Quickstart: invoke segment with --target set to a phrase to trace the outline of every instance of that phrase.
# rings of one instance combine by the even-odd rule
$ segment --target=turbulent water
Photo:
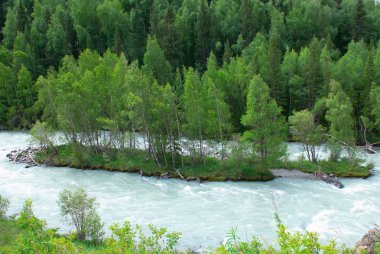
[[[62,189],[77,186],[85,188],[99,202],[99,211],[107,227],[112,224],[128,220],[135,224],[146,225],[150,223],[183,233],[180,248],[214,246],[222,242],[229,229],[237,226],[241,240],[249,240],[254,233],[266,242],[275,243],[275,223],[273,213],[273,196],[282,221],[292,230],[306,230],[318,232],[323,240],[334,236],[342,243],[352,246],[376,223],[380,223],[380,173],[366,179],[343,179],[345,189],[338,189],[321,181],[297,179],[277,179],[270,182],[208,183],[186,182],[179,180],[159,180],[155,178],[143,177],[135,174],[98,171],[89,171],[67,168],[39,167],[25,168],[25,165],[9,162],[5,156],[10,150],[27,146],[29,142],[29,134],[12,132],[0,132],[0,193],[10,199],[11,203],[9,214],[13,214],[19,211],[25,199],[29,198],[33,199],[35,215],[46,220],[49,226],[59,228],[64,232],[70,230],[62,221],[56,204],[58,194]],[[289,144],[289,153],[293,158],[303,152],[300,144]],[[380,171],[380,154],[368,156],[367,160],[373,162]]]

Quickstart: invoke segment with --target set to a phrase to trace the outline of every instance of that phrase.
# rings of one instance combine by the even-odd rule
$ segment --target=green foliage
[[[2,220],[4,218],[9,206],[9,200],[4,197],[3,198],[0,194],[0,220]]]
[[[30,131],[30,135],[32,136],[32,140],[37,143],[40,147],[54,149],[55,143],[55,132],[46,122],[40,123],[42,122],[37,121],[33,128]]]
[[[374,119],[375,127],[378,129],[380,129],[380,102],[379,104],[380,98],[380,87],[373,86],[370,96],[371,106],[371,112]]]
[[[291,126],[290,129],[296,140],[301,142],[304,146],[304,151],[306,152],[308,160],[315,163],[318,159],[318,151],[316,146],[320,146],[325,139],[323,135],[324,133],[324,128],[320,125],[315,124],[315,118],[313,114],[308,110],[304,110],[302,111],[294,112],[292,116],[289,117],[289,122]]]
[[[348,97],[344,92],[340,84],[336,81],[332,80],[330,84],[330,92],[326,104],[328,110],[326,114],[326,120],[330,123],[329,132],[329,138],[328,142],[330,151],[330,155],[331,159],[336,161],[341,157],[342,147],[344,146],[350,158],[353,159],[355,155],[353,146],[355,145],[355,141],[354,122],[352,117],[353,109],[350,101]]]
[[[151,75],[157,80],[159,84],[164,85],[167,83],[172,81],[172,68],[165,58],[165,56],[156,39],[154,38],[148,37],[147,45],[147,49],[144,58],[144,63],[143,70],[149,75]]]
[[[219,247],[214,254],[242,254],[240,253],[256,254],[297,253],[295,254],[308,253],[323,253],[346,254],[352,253],[352,251],[344,246],[345,245],[339,246],[334,239],[326,244],[321,244],[317,233],[311,232],[307,232],[303,233],[299,232],[292,233],[278,220],[277,231],[277,237],[278,247],[266,246],[259,238],[255,237],[249,242],[242,242],[237,235],[236,229],[232,229],[227,235],[226,245]]]
[[[165,228],[159,228],[152,225],[148,225],[148,233],[139,225],[133,226],[130,222],[126,221],[122,224],[115,224],[110,226],[111,236],[104,239],[104,241],[97,245],[84,241],[77,241],[74,234],[63,236],[57,234],[56,229],[50,229],[46,227],[46,222],[37,218],[33,213],[31,200],[26,200],[23,208],[17,217],[4,220],[0,220],[0,252],[6,254],[32,253],[51,254],[70,254],[83,253],[96,254],[100,253],[113,254],[122,254],[126,253],[135,254],[154,254],[189,253],[189,252],[181,252],[176,249],[181,236],[180,232],[170,232]],[[324,244],[320,242],[318,234],[313,232],[290,232],[284,225],[279,218],[277,214],[274,215],[277,222],[277,246],[272,246],[267,244],[257,237],[253,237],[251,241],[247,242],[241,241],[237,233],[237,228],[231,229],[227,234],[227,238],[225,244],[220,246],[214,251],[210,251],[210,253],[221,254],[245,254],[308,253],[321,253],[348,254],[354,251],[347,248],[343,245],[339,246],[334,239]],[[7,239],[2,237],[10,237],[4,230],[9,230],[8,233],[13,233],[13,239]]]
[[[61,192],[59,196],[58,205],[61,211],[61,215],[65,218],[70,225],[74,225],[76,229],[76,233],[79,240],[89,239],[95,242],[99,242],[101,240],[104,233],[103,230],[103,224],[99,215],[97,214],[96,209],[95,198],[90,198],[83,188],[78,188],[72,191],[66,189]]]
[[[156,79],[158,84],[162,86],[169,82],[173,90],[184,86],[184,82],[175,83],[186,76],[185,68],[197,70],[202,84],[211,81],[203,76],[208,70],[207,58],[215,54],[216,74],[211,79],[220,93],[231,114],[230,124],[234,132],[243,132],[244,128],[240,121],[245,112],[247,89],[252,75],[260,74],[269,87],[271,96],[283,110],[283,114],[287,117],[295,110],[312,109],[317,100],[328,96],[330,79],[334,79],[341,83],[343,91],[349,96],[352,104],[358,143],[365,142],[360,117],[372,118],[368,99],[371,86],[380,82],[380,58],[378,42],[380,38],[380,5],[372,1],[357,0],[333,1],[316,0],[312,1],[291,0],[287,1],[217,0],[211,2],[206,0],[166,1],[84,0],[57,0],[53,1],[37,0],[6,0],[0,6],[1,45],[0,70],[0,112],[1,128],[31,128],[37,120],[46,121],[55,128],[70,130],[71,136],[78,131],[90,136],[96,135],[94,129],[112,129],[115,137],[120,129],[123,134],[132,127],[121,99],[129,96],[115,96],[123,93],[124,74],[129,62],[137,61],[145,76]],[[173,123],[181,128],[169,126],[168,122],[159,125],[167,125],[169,129],[159,141],[161,147],[166,142],[172,142],[182,131],[183,123],[181,97],[178,92],[171,104],[171,112],[176,112]],[[113,51],[120,61],[116,71],[114,61],[109,59],[100,64],[95,58],[103,57]],[[74,124],[66,122],[67,118],[78,119],[81,111],[85,112],[83,121]],[[373,127],[367,137],[374,138],[379,130]],[[100,107],[91,101],[113,101]],[[68,62],[82,57],[81,66]],[[162,131],[153,135],[149,142],[163,135]],[[75,102],[81,99],[85,101],[83,107]],[[174,80],[174,72],[182,78]],[[98,53],[91,58],[90,50]],[[86,107],[95,107],[91,113]],[[206,134],[203,138],[215,138]],[[64,102],[69,105],[65,112]],[[91,67],[103,65],[96,70]],[[101,123],[95,120],[107,120]]]
[[[244,133],[244,138],[252,143],[252,153],[253,157],[258,159],[262,168],[268,168],[271,161],[277,160],[285,155],[286,149],[285,145],[284,145],[286,126],[285,122],[281,114],[281,111],[274,100],[270,98],[269,89],[263,80],[260,75],[255,75],[252,80],[248,89],[247,102],[247,109],[246,113],[242,118],[242,124],[250,129]]]
[[[129,253],[161,253],[159,254],[173,253],[177,244],[180,238],[181,234],[177,232],[168,233],[166,228],[158,228],[152,225],[149,225],[150,235],[148,236],[144,234],[140,226],[136,226],[134,229],[129,222],[125,222],[122,226],[116,224],[111,226],[110,228],[112,232],[112,237],[107,239],[105,243],[105,247],[106,249],[104,253],[125,253],[126,250]]]

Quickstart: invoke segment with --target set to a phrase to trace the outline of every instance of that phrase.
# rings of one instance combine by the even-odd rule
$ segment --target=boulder
[[[378,226],[374,229],[372,229],[368,231],[368,233],[363,236],[361,240],[356,243],[355,249],[355,253],[359,254],[364,253],[372,254],[376,254],[375,249],[376,244],[377,242],[380,238],[380,227]]]

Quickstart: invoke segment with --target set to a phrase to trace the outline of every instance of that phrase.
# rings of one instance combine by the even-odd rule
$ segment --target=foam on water
[[[63,224],[56,204],[58,194],[62,189],[80,185],[98,200],[100,213],[107,226],[128,220],[135,224],[145,225],[152,223],[158,226],[164,226],[171,230],[183,232],[181,247],[215,246],[223,241],[227,232],[233,227],[238,226],[238,232],[243,240],[249,240],[254,233],[268,243],[274,243],[276,226],[273,214],[273,194],[282,221],[292,230],[312,230],[321,234],[322,239],[337,237],[339,241],[351,246],[369,229],[379,222],[380,208],[380,178],[379,173],[367,179],[343,179],[345,189],[339,189],[320,181],[297,179],[278,179],[268,182],[246,182],[208,183],[186,182],[179,180],[159,180],[155,178],[142,177],[136,174],[109,172],[99,170],[87,171],[68,168],[36,167],[26,169],[25,165],[9,162],[5,156],[10,150],[27,146],[29,134],[16,132],[0,132],[0,193],[10,199],[11,203],[9,214],[18,212],[26,198],[31,198],[34,203],[34,209],[37,216],[46,219],[49,226],[59,228],[64,232],[71,229]],[[295,158],[302,153],[302,146],[298,144],[289,144],[289,156]],[[368,161],[372,161],[380,171],[380,155],[368,155]]]

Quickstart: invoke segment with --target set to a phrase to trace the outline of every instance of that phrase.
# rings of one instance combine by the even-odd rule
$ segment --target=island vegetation
[[[275,168],[296,169],[311,173],[324,173],[350,177],[368,177],[372,166],[365,165],[356,146],[364,146],[369,152],[380,139],[380,4],[374,0],[60,0],[3,0],[0,4],[0,129],[29,129],[34,139],[42,148],[33,158],[36,162],[57,166],[137,172],[147,175],[209,181],[242,180],[271,180],[274,176],[270,170]],[[157,243],[167,232],[152,227],[152,237],[140,236],[128,223],[112,228],[114,235],[99,246],[87,250],[82,231],[77,229],[78,243],[70,236],[61,236],[33,215],[30,200],[17,217],[7,218],[1,213],[0,241],[6,242],[5,250],[11,253],[78,253],[85,251],[96,253],[118,253],[126,249],[131,253],[172,253],[178,239],[175,233],[164,246]],[[229,245],[220,248],[216,253],[291,253],[295,250],[316,249],[339,253],[335,244],[319,245],[316,234],[290,234],[279,221],[279,249],[262,245],[257,239],[250,243],[241,243],[231,235]],[[295,161],[288,160],[285,141],[300,141],[306,154]],[[330,157],[322,158],[318,150],[323,144]],[[93,207],[89,210],[100,227],[100,220]],[[9,205],[5,200],[0,205],[3,210]]]
[[[373,0],[314,1],[204,0],[150,0],[146,1],[102,0],[9,0],[2,3],[0,24],[2,28],[0,55],[0,126],[9,129],[32,129],[35,138],[47,149],[37,157],[42,161],[82,168],[100,168],[125,171],[143,171],[148,175],[167,174],[211,180],[268,180],[273,177],[268,169],[280,166],[292,169],[295,164],[286,161],[285,140],[298,140],[304,144],[306,155],[296,166],[308,172],[320,171],[345,176],[369,176],[369,167],[362,167],[355,145],[369,145],[378,141],[380,126],[380,47],[376,46],[380,37],[380,6]],[[331,156],[328,161],[319,157],[316,148],[325,143]],[[50,136],[57,131],[63,134],[66,145],[58,146]],[[144,140],[138,144],[138,136]],[[215,147],[210,155],[212,143]]]

